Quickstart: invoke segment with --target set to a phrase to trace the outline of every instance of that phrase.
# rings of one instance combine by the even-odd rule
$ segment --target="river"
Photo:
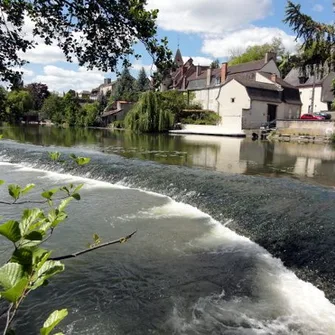
[[[335,335],[335,294],[334,285],[335,263],[335,148],[327,145],[257,142],[244,139],[192,136],[138,135],[117,131],[90,129],[63,129],[42,127],[0,128],[5,139],[0,142],[0,179],[21,184],[35,183],[34,198],[44,189],[57,185],[85,182],[81,201],[70,206],[68,222],[60,227],[48,244],[55,256],[79,250],[87,245],[94,233],[98,233],[105,242],[137,230],[136,235],[127,243],[90,253],[79,258],[65,261],[66,271],[53,279],[50,285],[33,293],[24,303],[16,325],[19,334],[35,335],[49,313],[56,308],[69,308],[69,315],[59,327],[65,334],[162,334],[289,335]],[[83,167],[51,162],[47,151],[58,151],[65,155],[72,153],[92,157],[91,163]],[[3,220],[19,216],[18,208],[1,206]],[[6,260],[8,245],[0,243],[1,259]],[[0,196],[6,197],[3,187]]]

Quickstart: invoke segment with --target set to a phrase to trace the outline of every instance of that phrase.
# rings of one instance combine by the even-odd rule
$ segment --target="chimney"
[[[198,65],[196,67],[196,78],[198,78],[200,76],[201,72],[201,67],[202,66]]]
[[[271,74],[270,80],[275,83],[277,83],[277,74]]]
[[[206,85],[209,86],[210,86],[211,82],[212,73],[212,69],[210,68],[208,68],[207,71],[207,76]]]
[[[227,78],[228,68],[228,64],[229,63],[226,62],[222,63],[221,70],[221,83],[224,83],[225,82]]]
[[[111,84],[111,78],[104,78],[104,84],[106,85]]]
[[[267,64],[272,58],[275,62],[277,58],[277,54],[274,52],[267,52],[265,55],[264,63]]]

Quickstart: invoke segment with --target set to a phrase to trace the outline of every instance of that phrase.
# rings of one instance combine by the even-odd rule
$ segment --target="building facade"
[[[335,73],[331,72],[323,76],[318,73],[315,77],[312,75],[303,75],[299,69],[293,68],[285,78],[285,81],[289,83],[299,89],[302,103],[302,108],[301,113],[303,114],[315,112],[326,111],[330,111],[332,103],[334,100],[334,95],[332,91],[332,82],[335,78]]]
[[[217,125],[230,132],[239,133],[244,129],[252,129],[259,128],[262,124],[278,119],[289,119],[300,118],[301,102],[299,90],[280,78],[280,72],[276,64],[276,54],[268,52],[262,60],[231,66],[224,62],[220,68],[214,69],[207,67],[194,65],[192,59],[181,65],[181,54],[179,50],[176,55],[175,62],[179,67],[171,73],[169,77],[164,82],[162,89],[176,89],[189,92],[195,97],[195,102],[200,103],[204,109],[213,111],[221,115],[221,123]]]

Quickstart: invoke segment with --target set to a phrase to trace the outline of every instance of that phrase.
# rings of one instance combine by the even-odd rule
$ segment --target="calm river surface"
[[[81,201],[70,205],[68,220],[48,243],[55,256],[85,248],[93,233],[98,233],[105,242],[137,230],[137,234],[126,244],[103,249],[66,262],[66,271],[55,278],[50,285],[32,294],[23,305],[16,327],[19,334],[35,335],[49,313],[56,308],[69,308],[69,315],[58,329],[66,334],[143,334],[308,335],[335,335],[335,148],[327,145],[257,142],[240,139],[193,136],[151,136],[92,129],[63,129],[42,127],[0,128],[4,138],[0,143],[0,179],[20,184],[35,183],[34,198],[45,188],[72,183],[85,183]],[[48,151],[58,151],[65,155],[72,153],[93,158],[91,163],[83,167],[75,167],[69,163],[53,163],[48,157]],[[18,208],[0,206],[2,220],[21,216]],[[7,259],[9,246],[0,241],[0,262]],[[0,198],[6,197],[5,188],[0,188]]]

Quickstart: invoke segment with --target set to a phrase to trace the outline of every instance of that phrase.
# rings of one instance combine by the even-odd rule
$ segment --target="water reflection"
[[[5,138],[21,142],[47,146],[64,146],[69,147],[74,146],[97,150],[112,154],[117,154],[129,158],[136,158],[154,161],[165,164],[183,165],[208,169],[229,173],[234,173],[254,175],[281,176],[289,176],[297,178],[310,178],[316,182],[331,186],[335,186],[335,147],[330,145],[306,143],[266,142],[221,137],[192,135],[142,135],[121,131],[112,131],[105,129],[64,129],[53,127],[30,126],[17,128],[5,128],[1,130]]]

